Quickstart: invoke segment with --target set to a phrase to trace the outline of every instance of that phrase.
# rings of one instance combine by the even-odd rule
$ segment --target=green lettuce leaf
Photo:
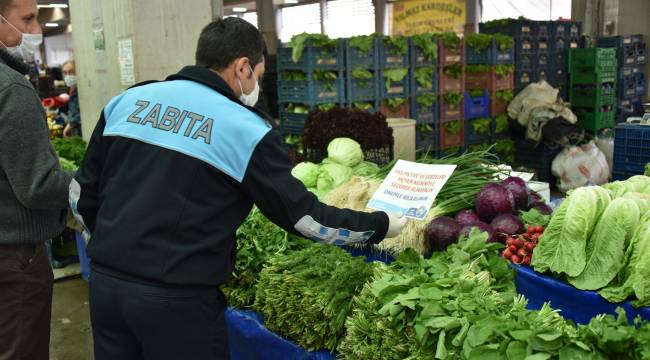
[[[569,278],[569,282],[575,287],[582,290],[597,290],[603,288],[614,279],[623,266],[623,262],[627,243],[631,240],[640,218],[639,209],[634,200],[623,198],[619,198],[612,201],[602,215],[591,237],[587,243],[586,252],[587,256],[584,270],[578,277]]]

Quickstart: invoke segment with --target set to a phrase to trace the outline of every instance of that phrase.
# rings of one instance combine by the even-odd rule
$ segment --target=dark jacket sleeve
[[[388,216],[382,212],[367,213],[344,209],[340,209],[326,205],[320,202],[315,195],[308,191],[302,183],[291,175],[291,164],[286,151],[282,148],[280,135],[275,131],[271,131],[260,142],[252,156],[243,185],[261,211],[272,221],[287,231],[319,241],[340,245],[352,243],[379,243],[385,236],[388,229]]]
[[[46,117],[37,95],[32,88],[21,84],[13,84],[0,91],[0,168],[6,175],[16,197],[21,204],[27,208],[35,210],[50,210],[63,209],[67,208],[68,190],[72,175],[62,170],[55,151],[49,140]]]
[[[100,183],[104,162],[105,150],[103,133],[105,126],[105,121],[103,112],[89,142],[88,148],[82,164],[77,173],[73,182],[73,187],[78,191],[71,191],[71,206],[77,217],[80,215],[84,225],[88,231],[92,232],[95,226],[97,214],[101,205],[100,190]]]

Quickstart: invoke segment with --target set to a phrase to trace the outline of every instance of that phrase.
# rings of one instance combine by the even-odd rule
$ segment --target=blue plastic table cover
[[[296,359],[305,360],[329,360],[337,358],[327,351],[310,352],[272,332],[263,326],[263,319],[260,314],[250,311],[227,309],[226,314],[230,351],[232,360],[292,360]]]
[[[616,308],[621,307],[625,310],[630,323],[638,316],[646,320],[650,320],[650,307],[635,308],[629,301],[617,304],[608,302],[596,292],[579,290],[567,283],[554,277],[538,273],[529,267],[512,265],[517,270],[515,281],[517,292],[525,296],[528,300],[528,308],[536,310],[541,308],[545,302],[549,302],[554,309],[560,310],[562,316],[576,323],[585,324],[598,314],[616,314]]]

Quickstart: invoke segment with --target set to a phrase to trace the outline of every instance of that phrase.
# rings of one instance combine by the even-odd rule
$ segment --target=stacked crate
[[[494,143],[498,144],[501,149],[502,143],[510,142],[508,128],[508,119],[506,113],[508,102],[514,95],[514,68],[513,64],[514,58],[513,38],[501,35],[495,36],[481,34],[472,34],[467,37],[465,45],[466,49],[465,94],[465,142],[470,150],[481,150]],[[490,44],[484,49],[476,49],[477,44]]]
[[[587,48],[585,49],[571,49],[569,56],[571,86],[570,91],[570,101],[574,112],[578,118],[578,125],[591,132],[595,133],[603,129],[613,128],[615,124],[616,90],[617,64],[617,55],[615,50],[610,48]]]
[[[440,120],[439,131],[440,135],[439,140],[439,147],[443,153],[454,152],[464,146],[464,100],[465,82],[464,78],[465,52],[464,41],[459,38],[454,38],[451,34],[447,33],[445,37],[440,39],[438,46],[439,52],[439,86],[440,90],[439,107],[439,116]]]
[[[618,100],[616,111],[616,122],[624,122],[628,116],[642,111],[642,103],[645,99],[647,94],[647,81],[643,66],[646,61],[646,47],[643,41],[642,35],[625,35],[627,36],[604,37],[597,40],[598,47],[615,49],[618,60],[617,96]]]
[[[379,72],[380,76],[379,81],[381,112],[388,118],[406,118],[410,115],[409,108],[409,97],[411,84],[410,79],[410,62],[408,38],[404,37],[391,37],[385,36],[379,39]]]
[[[379,58],[381,39],[369,36],[344,40],[345,76],[345,102],[347,106],[361,109],[373,112],[379,111],[380,105],[379,99],[381,90],[380,73],[380,63]],[[359,39],[364,40],[360,46]],[[369,45],[369,47],[362,47]]]
[[[567,88],[568,82],[567,61],[567,49],[580,47],[581,23],[572,21],[535,21],[524,19],[519,19],[495,25],[488,23],[480,25],[480,31],[493,34],[500,33],[515,37],[515,88],[518,92],[531,83],[545,80],[552,86],[560,89],[560,94],[565,100],[568,96]]]
[[[423,34],[409,39],[410,73],[410,118],[416,120],[416,149],[421,150],[437,151],[439,140],[438,84],[438,70],[437,39],[432,35]],[[436,49],[435,55],[426,50],[427,46],[430,49]]]
[[[615,180],[625,180],[631,176],[643,174],[644,170],[646,164],[650,163],[650,151],[647,150],[650,148],[650,126],[637,124],[629,124],[618,124],[615,131],[614,154],[613,176]]]
[[[278,99],[280,119],[280,129],[284,135],[302,135],[308,112],[318,108],[328,108],[338,105],[342,105],[345,100],[343,42],[335,41],[333,47],[313,46],[311,39],[307,39],[301,58],[295,63],[292,58],[292,48],[281,46],[278,50]]]

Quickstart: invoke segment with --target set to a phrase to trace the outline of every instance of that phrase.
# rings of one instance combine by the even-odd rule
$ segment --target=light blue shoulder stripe
[[[104,110],[106,125],[103,136],[117,136],[129,138],[182,153],[203,161],[217,168],[237,181],[242,182],[252,155],[259,142],[271,129],[271,125],[254,113],[206,86],[187,80],[175,80],[136,87],[111,100]]]

